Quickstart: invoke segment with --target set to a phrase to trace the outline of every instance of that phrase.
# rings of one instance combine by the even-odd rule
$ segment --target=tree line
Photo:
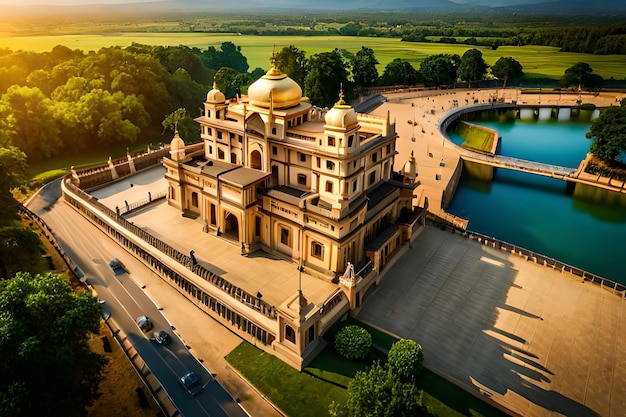
[[[531,15],[500,15],[495,22],[493,16],[440,14],[427,13],[403,15],[399,13],[357,13],[330,15],[277,15],[268,13],[258,16],[222,16],[208,20],[201,18],[188,25],[190,31],[214,33],[236,33],[261,36],[349,36],[399,38],[411,42],[437,42],[497,47],[505,45],[515,46],[536,45],[557,47],[563,51],[604,55],[611,54],[626,54],[626,25],[616,17],[596,16],[575,17]]]

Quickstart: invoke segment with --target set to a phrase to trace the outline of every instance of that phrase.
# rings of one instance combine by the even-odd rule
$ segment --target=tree
[[[511,57],[500,57],[498,60],[491,68],[492,73],[495,77],[503,79],[503,87],[506,87],[509,78],[519,78],[523,76],[522,65],[518,61]]]
[[[177,110],[167,115],[163,121],[162,120],[163,131],[170,130],[174,132],[179,132],[180,137],[184,139],[187,143],[196,141],[199,139],[197,126],[196,124],[187,113],[185,108],[178,108]]]
[[[221,67],[216,73],[214,77],[214,82],[220,91],[224,92],[226,98],[231,98],[236,95],[236,91],[239,86],[237,83],[240,73],[233,69],[229,67]]]
[[[563,87],[578,87],[586,89],[593,89],[599,87],[603,80],[599,75],[593,74],[593,70],[589,64],[582,62],[578,62],[565,70],[564,75],[558,83]]]
[[[359,23],[349,22],[348,23],[339,29],[339,33],[343,36],[358,36],[361,28],[361,26]]]
[[[415,85],[419,79],[419,75],[417,71],[410,63],[399,58],[395,58],[394,60],[387,64],[381,77],[380,82],[383,85]]]
[[[372,337],[367,330],[359,326],[354,325],[350,325],[341,329],[337,334],[335,338],[335,348],[340,355],[348,359],[362,359],[369,353],[372,343]]]
[[[211,69],[218,70],[223,67],[228,67],[233,69],[240,73],[244,73],[248,71],[249,65],[245,56],[241,52],[241,47],[229,41],[222,43],[219,50],[212,46],[209,46],[206,51],[200,52],[200,57],[205,66]]]
[[[433,86],[450,85],[455,83],[458,77],[457,70],[460,63],[460,57],[455,54],[436,54],[425,58],[420,65],[419,73],[422,79],[427,86]]]
[[[471,87],[471,82],[483,79],[486,73],[488,66],[482,57],[482,53],[477,49],[470,49],[465,52],[461,58],[458,70],[459,78],[468,82],[468,87]]]
[[[186,117],[186,108],[178,108],[173,112],[167,115],[163,121],[161,122],[165,132],[165,130],[170,129],[174,131],[174,132],[178,131],[178,123]]]
[[[307,74],[307,63],[305,51],[299,49],[293,45],[284,47],[274,55],[273,61],[276,68],[291,78],[302,87],[304,86],[304,81]]]
[[[61,138],[59,126],[53,115],[52,109],[53,105],[52,101],[48,98],[37,88],[12,86],[2,96],[0,103],[0,127],[0,144],[17,146],[35,161],[52,156],[61,145]]]
[[[353,79],[356,87],[369,87],[375,85],[378,80],[379,76],[376,66],[379,63],[374,54],[373,49],[363,46],[362,46],[353,59],[352,66]]]
[[[601,112],[600,116],[592,121],[590,129],[586,134],[587,138],[593,139],[590,147],[590,151],[601,160],[610,162],[615,161],[622,151],[626,150],[626,108],[623,104],[621,107],[610,107]]]
[[[348,399],[344,410],[337,404],[331,405],[330,412],[332,416],[345,415],[349,417],[372,416],[380,417],[413,416],[425,415],[425,410],[422,404],[422,392],[411,382],[406,383],[395,377],[391,369],[375,362],[368,371],[358,371],[348,387]]]
[[[348,81],[348,75],[343,63],[341,55],[337,48],[332,51],[313,55],[308,60],[308,66],[309,70],[304,82],[305,88],[305,93],[310,99],[312,103],[321,107],[331,107],[338,100],[340,91],[343,89],[348,99],[351,91]]]
[[[17,215],[19,204],[12,195],[11,190],[23,184],[25,180],[27,166],[26,161],[27,155],[15,146],[0,147],[0,178],[3,178],[0,182],[0,227],[4,227],[8,226],[19,217]],[[0,240],[3,245],[7,245],[4,241]]]
[[[50,273],[33,276],[27,273],[18,273],[13,278],[0,282],[0,382],[0,416],[85,416],[85,407],[91,404],[96,397],[102,369],[106,362],[105,358],[91,351],[88,342],[88,334],[100,332],[101,309],[95,297],[87,293],[77,293],[59,276]]]
[[[388,353],[388,364],[394,374],[404,381],[415,381],[416,378],[421,370],[424,357],[423,349],[420,344],[412,340],[402,339],[393,344]]]
[[[27,272],[34,273],[41,271],[42,263],[41,255],[45,252],[41,241],[38,235],[32,229],[18,225],[12,226],[0,227],[0,280],[8,278],[19,272]]]

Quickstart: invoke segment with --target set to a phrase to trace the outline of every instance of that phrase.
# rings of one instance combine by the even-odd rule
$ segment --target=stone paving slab
[[[626,416],[626,307],[622,298],[589,283],[582,283],[580,279],[527,261],[519,257],[428,225],[413,244],[413,248],[392,266],[379,286],[366,300],[358,318],[404,338],[414,339],[424,347],[426,366],[463,385],[465,389],[492,400],[520,415],[545,416]]]

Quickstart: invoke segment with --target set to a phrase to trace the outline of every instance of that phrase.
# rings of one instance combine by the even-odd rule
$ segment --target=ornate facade
[[[183,215],[202,220],[204,231],[238,242],[243,255],[260,250],[276,255],[296,263],[302,272],[336,284],[345,296],[344,302],[316,306],[309,304],[301,292],[279,307],[279,328],[274,350],[284,351],[282,357],[291,356],[291,364],[299,368],[313,350],[310,346],[339,316],[327,316],[329,308],[341,304],[346,306],[335,311],[358,308],[366,290],[379,280],[384,266],[412,236],[424,219],[425,210],[411,206],[417,173],[414,159],[399,173],[393,172],[397,133],[389,118],[358,113],[341,98],[331,110],[314,107],[293,80],[273,67],[267,73],[249,87],[248,96],[229,101],[216,87],[208,93],[201,116],[195,119],[200,125],[202,144],[186,146],[177,133],[171,144],[170,158],[163,158],[168,184],[168,203],[181,211]],[[329,293],[329,300],[343,298]]]

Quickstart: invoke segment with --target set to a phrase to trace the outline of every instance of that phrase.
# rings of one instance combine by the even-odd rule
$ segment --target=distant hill
[[[317,0],[313,3],[299,0],[238,0],[234,1],[214,0],[168,0],[149,2],[134,2],[130,0],[123,4],[106,4],[106,0],[102,0],[102,4],[78,6],[15,6],[3,5],[3,15],[47,15],[108,13],[143,14],[166,13],[218,12],[281,13],[304,13],[346,12],[425,13],[467,13],[526,14],[572,15],[587,16],[626,16],[626,0],[341,0]]]

